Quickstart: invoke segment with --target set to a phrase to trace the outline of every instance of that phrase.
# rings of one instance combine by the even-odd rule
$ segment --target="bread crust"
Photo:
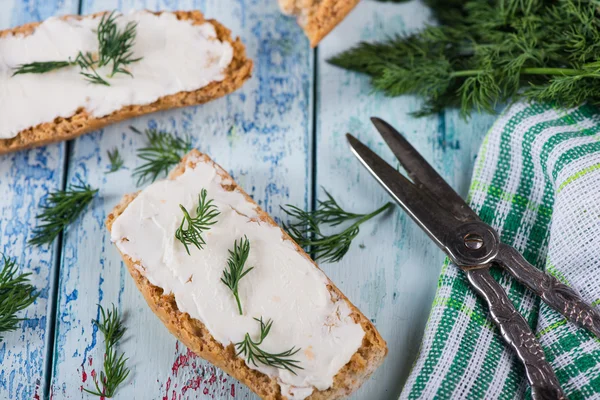
[[[56,117],[52,122],[46,122],[19,132],[14,138],[6,139],[0,139],[0,154],[45,145],[49,143],[72,139],[88,132],[99,129],[107,125],[127,119],[163,110],[201,104],[223,96],[232,92],[241,87],[244,82],[251,77],[252,67],[252,61],[246,57],[245,48],[239,38],[232,39],[230,30],[225,27],[215,20],[206,20],[200,11],[173,11],[179,20],[191,20],[195,26],[207,22],[214,26],[219,40],[229,42],[233,48],[233,58],[226,70],[225,79],[219,82],[212,82],[208,85],[195,91],[180,92],[162,97],[150,104],[126,106],[106,116],[98,118],[91,116],[83,107],[77,110],[75,114],[67,118]],[[42,22],[26,24],[15,28],[0,31],[0,38],[17,34],[30,35]],[[72,19],[79,19],[98,16],[105,13],[101,12],[87,16],[69,15],[60,18],[67,20]],[[159,15],[163,12],[153,12]]]
[[[287,12],[298,15],[298,22],[302,27],[310,42],[311,47],[316,47],[322,39],[342,21],[358,3],[361,0],[279,0],[281,8]]]
[[[174,335],[186,346],[195,353],[223,370],[246,385],[263,399],[276,400],[285,399],[276,380],[260,372],[247,367],[243,359],[236,356],[233,344],[224,347],[212,337],[207,328],[198,320],[178,310],[173,294],[164,294],[162,289],[151,284],[142,274],[132,259],[121,253],[124,261],[137,286],[152,310],[161,320],[169,330]],[[348,363],[335,375],[333,386],[324,391],[315,391],[307,399],[314,400],[339,399],[347,396],[360,387],[381,364],[387,353],[386,343],[373,325],[345,296],[330,280],[328,286],[332,299],[344,299],[351,309],[351,315],[355,322],[360,323],[365,333],[361,346]],[[271,217],[258,206],[247,193],[236,184],[229,174],[205,155],[193,149],[170,174],[169,179],[174,179],[185,171],[186,166],[194,167],[197,160],[212,164],[225,182],[234,182],[222,187],[228,191],[237,191],[255,206],[260,220],[273,226],[278,226]],[[126,195],[107,218],[106,225],[110,232],[113,224],[137,195],[137,194]],[[281,229],[283,237],[295,244],[296,250],[310,259],[303,250]],[[315,269],[319,267],[313,262]]]

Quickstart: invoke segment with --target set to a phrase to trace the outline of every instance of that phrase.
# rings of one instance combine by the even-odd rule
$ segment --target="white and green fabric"
[[[549,105],[519,103],[506,110],[484,139],[476,164],[469,195],[469,203],[482,219],[496,228],[504,242],[515,247],[534,265],[545,270],[577,290],[585,300],[595,305],[600,304],[600,110],[586,105],[570,110],[559,109]],[[521,364],[505,346],[494,325],[488,320],[486,307],[469,287],[463,273],[453,264],[445,262],[418,358],[401,395],[401,399],[508,399],[531,398]],[[503,285],[511,300],[532,326],[569,399],[600,399],[600,340],[585,330],[575,327],[504,273],[493,269],[492,274]]]

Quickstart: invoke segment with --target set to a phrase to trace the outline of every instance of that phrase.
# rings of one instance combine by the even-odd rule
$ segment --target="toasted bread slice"
[[[297,16],[298,23],[303,29],[310,42],[311,47],[316,47],[321,40],[342,21],[351,10],[358,4],[359,0],[279,0],[279,4],[281,9],[285,14]]]
[[[83,108],[79,109],[75,114],[67,118],[57,118],[53,121],[40,124],[19,132],[16,137],[8,139],[0,139],[0,154],[11,152],[43,145],[50,143],[72,139],[83,134],[103,127],[109,124],[138,116],[168,109],[201,104],[223,96],[232,92],[241,87],[244,82],[251,77],[252,61],[246,57],[245,48],[239,38],[233,39],[229,30],[215,20],[206,20],[200,11],[174,11],[179,20],[192,20],[195,26],[207,22],[214,26],[219,40],[229,42],[233,48],[234,56],[225,73],[226,77],[221,81],[211,83],[195,91],[181,92],[162,97],[150,104],[126,106],[103,117],[97,118],[92,116]],[[32,33],[40,23],[30,23],[16,28],[0,31],[0,38],[16,34],[27,35]],[[86,16],[70,15],[61,18],[68,19],[73,18],[77,19],[86,18]],[[90,16],[103,15],[98,13]]]
[[[199,356],[209,361],[246,385],[263,399],[284,399],[280,387],[276,379],[248,367],[243,359],[237,356],[233,344],[225,347],[215,340],[202,322],[179,310],[173,294],[164,294],[162,289],[151,284],[140,271],[144,269],[127,255],[122,254],[125,263],[138,288],[142,293],[151,309],[180,341]],[[333,384],[329,389],[321,391],[316,390],[307,398],[313,400],[345,398],[363,384],[368,378],[382,363],[387,353],[387,345],[371,322],[348,300],[334,284],[329,281],[327,287],[333,298],[339,298],[346,302],[351,310],[351,318],[362,327],[365,333],[360,348],[352,356],[349,362],[339,370],[333,379]],[[183,174],[186,168],[194,168],[197,163],[209,163],[228,186],[220,185],[225,191],[236,191],[244,196],[248,203],[256,207],[260,221],[278,227],[273,219],[256,204],[233,180],[229,174],[205,155],[193,149],[171,173],[169,179],[173,179]],[[108,230],[111,231],[113,224],[135,198],[135,194],[125,196],[108,217],[106,223]],[[281,229],[281,234],[284,240],[293,240]],[[294,244],[296,251],[305,254],[302,248]],[[313,262],[315,268],[319,267]]]

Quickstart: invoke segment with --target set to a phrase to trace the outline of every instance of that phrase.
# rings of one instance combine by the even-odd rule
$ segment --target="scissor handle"
[[[564,316],[569,321],[592,332],[600,339],[600,313],[590,305],[583,300],[573,289],[557,280],[556,278],[534,267],[526,261],[522,255],[512,247],[502,243],[499,250],[496,260],[512,275],[541,298],[544,302]]]
[[[567,399],[551,366],[546,359],[542,348],[523,316],[517,311],[500,284],[494,280],[489,271],[489,266],[485,268],[464,270],[470,282],[479,295],[484,298],[488,305],[491,317],[498,327],[503,338],[514,351],[525,367],[526,375],[532,389],[532,396],[534,400],[556,400]]]

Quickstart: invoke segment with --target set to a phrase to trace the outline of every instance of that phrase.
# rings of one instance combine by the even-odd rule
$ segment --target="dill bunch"
[[[359,226],[393,206],[390,202],[369,214],[358,214],[345,211],[325,189],[327,200],[323,201],[319,200],[317,209],[313,211],[305,211],[293,205],[288,205],[281,209],[288,215],[298,221],[290,224],[283,224],[283,227],[299,246],[310,249],[314,259],[326,262],[336,262],[342,259],[349,249],[353,239],[359,234]],[[336,227],[345,222],[354,222],[349,226],[336,234],[326,234],[321,231],[324,226]]]
[[[2,254],[3,267],[0,271],[0,343],[3,338],[1,334],[3,332],[13,331],[17,329],[20,322],[24,320],[23,318],[18,318],[17,313],[23,310],[32,304],[39,295],[35,292],[35,287],[29,283],[29,279],[30,273],[17,274],[18,268],[14,260]]]
[[[147,182],[153,182],[161,175],[166,176],[170,168],[179,163],[184,155],[192,149],[191,138],[187,137],[183,138],[176,137],[166,132],[148,128],[145,132],[148,142],[147,146],[142,148],[137,151],[137,156],[146,162],[136,168],[133,173],[133,177],[137,177],[137,186]],[[134,127],[129,128],[140,135],[142,133]]]
[[[94,377],[95,390],[83,389],[87,393],[101,397],[109,398],[113,397],[118,387],[129,375],[130,371],[126,365],[128,358],[124,358],[124,353],[117,354],[116,346],[123,336],[126,330],[124,326],[123,320],[115,306],[113,304],[111,309],[107,311],[100,305],[99,306],[101,316],[100,320],[93,320],[92,323],[103,333],[105,342],[105,351],[103,369],[100,373],[100,378]]]
[[[293,356],[300,351],[300,348],[293,347],[286,351],[279,353],[270,353],[263,350],[259,347],[268,335],[271,329],[273,321],[269,319],[266,323],[261,319],[254,318],[260,325],[260,338],[254,342],[247,332],[243,341],[235,344],[236,349],[238,349],[237,355],[243,355],[251,363],[256,367],[258,362],[275,368],[287,370],[296,376],[294,369],[304,369],[298,365],[299,361],[291,359]]]
[[[34,228],[32,237],[28,243],[35,245],[49,244],[71,223],[76,220],[80,213],[86,208],[98,191],[97,189],[92,189],[89,185],[85,184],[80,180],[78,184],[70,184],[67,189],[49,193],[46,200],[46,204],[41,206],[42,212],[35,217],[43,223]]]
[[[330,59],[331,64],[370,75],[374,88],[392,96],[408,94],[419,95],[425,99],[425,106],[416,114],[423,115],[437,112],[446,107],[459,107],[465,117],[473,110],[493,112],[497,105],[522,98],[544,102],[552,102],[565,107],[576,106],[584,102],[600,105],[600,8],[597,1],[564,0],[426,0],[440,26],[428,26],[416,33],[396,36],[381,42],[370,43],[364,42]]]

